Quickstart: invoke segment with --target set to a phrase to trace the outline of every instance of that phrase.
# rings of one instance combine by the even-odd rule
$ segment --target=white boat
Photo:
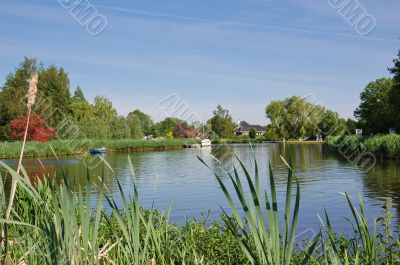
[[[201,141],[201,147],[211,147],[211,140],[209,139],[205,139]]]

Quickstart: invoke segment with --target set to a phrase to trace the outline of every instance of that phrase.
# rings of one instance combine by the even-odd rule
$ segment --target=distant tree
[[[38,63],[36,59],[25,57],[16,70],[6,77],[6,81],[0,92],[0,132],[12,120],[22,116],[26,113],[26,95],[28,87],[27,81],[34,72],[38,73],[39,78],[37,86],[38,92],[36,99],[36,103],[31,110],[35,113],[43,113],[47,122],[51,127],[55,128],[65,117],[70,115],[70,105],[71,99],[69,89],[69,79],[63,68],[58,68],[54,66],[44,68],[43,64]]]
[[[71,103],[71,107],[72,117],[77,121],[79,121],[85,117],[89,116],[93,116],[95,115],[95,111],[94,107],[89,104],[89,102],[75,99],[73,99]]]
[[[392,74],[394,75],[393,80],[393,85],[391,90],[389,94],[389,102],[393,111],[392,113],[393,117],[393,122],[392,127],[396,128],[400,131],[400,50],[399,50],[397,58],[393,60],[394,64],[394,67],[389,69]]]
[[[117,118],[117,112],[113,107],[112,103],[110,100],[103,96],[96,96],[94,102],[94,109],[96,117],[103,120],[104,121],[108,124],[109,124],[114,120]]]
[[[0,138],[5,139],[9,136],[8,133],[7,126],[10,122],[12,120],[22,116],[27,113],[27,107],[26,103],[25,98],[28,88],[28,81],[31,75],[36,71],[40,70],[40,66],[38,64],[36,59],[29,58],[25,57],[23,61],[20,64],[18,68],[16,68],[14,72],[7,75],[6,80],[3,87],[1,87],[0,96]]]
[[[156,132],[154,128],[154,123],[150,115],[148,115],[144,113],[138,109],[136,109],[128,114],[128,116],[131,115],[135,115],[139,118],[141,125],[142,130],[145,135],[154,135]]]
[[[325,110],[322,106],[310,103],[305,99],[297,96],[293,96],[279,101],[272,101],[266,108],[266,115],[271,121],[272,125],[281,139],[286,139],[291,138],[296,139],[300,138],[305,139],[315,136],[319,131],[318,125],[320,124]]]
[[[361,93],[360,98],[361,98],[361,102],[359,106],[356,110],[354,114],[358,119],[363,126],[365,130],[374,133],[387,133],[389,128],[393,126],[393,110],[389,98],[389,94],[393,86],[393,80],[390,78],[382,78],[370,83],[366,87]]]
[[[213,116],[210,120],[211,127],[214,133],[223,138],[228,138],[233,136],[234,134],[234,123],[232,117],[227,109],[225,109],[220,105],[218,105],[216,110],[213,111]]]
[[[134,139],[141,139],[144,137],[144,133],[143,133],[140,120],[137,115],[133,114],[129,114],[127,118],[127,123],[130,129],[131,133],[131,138]]]
[[[72,97],[71,104],[71,111],[73,118],[77,121],[79,121],[85,117],[88,116],[94,115],[95,113],[94,107],[87,101],[81,88],[78,86],[74,93],[74,96]]]
[[[86,116],[78,122],[78,127],[83,135],[90,139],[111,139],[112,135],[110,125],[109,123],[102,119],[93,115],[89,115],[91,116]]]
[[[160,135],[165,136],[168,132],[172,132],[178,124],[184,123],[183,122],[183,121],[173,117],[168,117],[156,124],[157,130],[158,130]]]
[[[347,128],[346,123],[344,119],[340,118],[339,114],[330,110],[326,110],[324,114],[323,114],[320,122],[318,125],[320,132],[324,138],[327,136],[331,136],[338,135],[344,132]]]
[[[255,139],[256,137],[257,131],[253,128],[251,128],[249,132],[249,138],[251,139]]]
[[[120,116],[116,118],[111,122],[111,126],[112,138],[115,139],[127,139],[131,137],[131,130],[126,118],[122,116]]]
[[[69,79],[68,75],[63,68],[58,68],[53,65],[39,72],[38,90],[40,98],[39,103],[42,99],[45,103],[37,104],[35,111],[38,112],[40,111],[46,114],[47,120],[50,126],[56,128],[61,121],[67,116],[71,114],[71,98],[69,84]]]
[[[48,141],[48,139],[54,138],[56,135],[55,131],[51,128],[47,126],[46,122],[43,119],[43,115],[37,115],[32,113],[30,117],[28,129],[27,140],[33,141],[44,142]],[[8,126],[10,131],[11,136],[15,139],[19,140],[23,139],[26,127],[27,121],[27,116],[20,116],[22,117],[12,120]]]
[[[357,130],[358,125],[357,121],[354,120],[349,118],[349,119],[346,120],[346,125],[348,132],[348,133],[353,134],[355,134],[356,128]]]
[[[264,138],[267,140],[272,141],[276,141],[280,140],[279,134],[277,133],[276,128],[275,128],[270,124],[266,126],[266,132],[264,134]]]
[[[81,88],[79,87],[81,86],[78,86],[75,91],[74,94],[73,99],[80,101],[83,101],[87,102],[87,101]]]

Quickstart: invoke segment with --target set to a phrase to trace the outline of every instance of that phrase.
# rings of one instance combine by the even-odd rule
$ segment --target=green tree
[[[266,126],[266,131],[264,135],[264,137],[266,140],[273,141],[277,141],[279,140],[279,136],[275,127],[274,127],[270,124]]]
[[[349,119],[346,120],[346,125],[348,133],[353,134],[355,134],[356,128],[357,130],[358,125],[357,121],[354,120],[349,118]]]
[[[167,117],[162,121],[156,124],[156,127],[159,132],[160,135],[165,136],[166,136],[167,133],[171,132],[175,132],[175,137],[180,137],[176,135],[177,130],[176,130],[178,125],[180,125],[184,127],[184,128],[188,128],[189,127],[186,122],[180,119],[172,117]]]
[[[272,125],[281,139],[286,139],[290,138],[297,139],[307,139],[316,135],[319,131],[318,125],[320,124],[325,110],[322,106],[310,103],[305,99],[297,96],[293,96],[279,101],[272,101],[266,108],[266,115],[271,121]]]
[[[100,118],[93,115],[91,116],[86,116],[78,122],[78,126],[82,134],[83,134],[87,137],[85,138],[94,139],[111,139],[112,135],[110,127],[108,123],[104,120]]]
[[[73,100],[74,99],[78,101],[87,101],[81,88],[80,87],[79,85],[74,92]]]
[[[131,130],[126,118],[122,116],[120,116],[116,118],[111,122],[111,126],[112,138],[115,139],[127,139],[131,137]]]
[[[39,72],[38,90],[41,97],[38,101],[42,103],[35,106],[43,111],[36,110],[37,113],[45,112],[49,125],[55,128],[57,127],[59,123],[63,120],[65,116],[69,116],[71,113],[71,98],[69,86],[69,79],[68,75],[63,68],[58,68],[53,65]]]
[[[393,117],[392,117],[393,122],[392,127],[396,128],[396,129],[400,130],[400,50],[399,50],[397,58],[393,60],[394,64],[394,67],[389,69],[392,74],[394,75],[393,80],[393,86],[389,94],[389,102],[393,111],[392,113]]]
[[[382,78],[372,82],[370,82],[360,94],[361,102],[359,106],[356,110],[354,114],[355,116],[363,126],[366,131],[374,133],[387,133],[389,128],[393,127],[393,110],[391,106],[389,98],[389,94],[393,86],[393,80],[390,78]]]
[[[249,138],[251,139],[255,139],[256,137],[257,131],[253,128],[251,128],[249,132]]]
[[[218,105],[216,110],[213,111],[213,116],[210,120],[211,127],[214,133],[216,133],[219,137],[226,138],[232,137],[234,134],[234,123],[232,117],[227,109],[225,109],[220,105]]]
[[[144,133],[143,133],[140,120],[138,116],[134,114],[129,114],[127,117],[127,122],[129,127],[131,131],[131,138],[134,139],[141,139],[144,137]]]
[[[94,107],[90,105],[91,104],[87,101],[81,88],[78,86],[74,93],[74,96],[72,97],[71,104],[71,109],[72,115],[76,121],[80,121],[82,119],[86,116],[91,116],[95,114]]]
[[[153,127],[154,127],[154,123],[150,115],[148,115],[144,113],[138,109],[135,109],[135,110],[129,113],[129,115],[133,114],[137,116],[139,118],[141,125],[142,130],[145,135],[153,135],[156,133]]]
[[[40,70],[40,64],[39,66],[36,59],[34,59],[25,57],[23,61],[20,64],[18,68],[16,68],[14,72],[7,75],[6,80],[4,85],[1,89],[0,96],[0,135],[1,139],[8,139],[7,126],[10,121],[26,114],[27,108],[25,97],[28,89],[28,81],[32,74],[36,71]]]
[[[96,96],[94,102],[94,110],[96,117],[97,117],[103,120],[108,124],[109,124],[114,120],[117,118],[117,112],[113,107],[112,103],[110,100],[103,96]]]
[[[346,131],[347,128],[346,123],[344,119],[340,118],[339,114],[330,110],[326,110],[324,114],[322,116],[321,121],[318,126],[319,130],[323,137],[329,136],[333,136],[338,135]]]

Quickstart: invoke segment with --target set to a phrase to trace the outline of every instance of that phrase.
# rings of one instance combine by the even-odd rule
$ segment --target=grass
[[[390,135],[378,135],[370,137],[351,135],[331,136],[327,137],[325,144],[332,150],[337,150],[340,148],[348,150],[349,153],[356,152],[360,153],[365,152],[369,152],[382,159],[400,159],[400,135],[394,134]]]
[[[176,139],[154,140],[132,140],[128,139],[118,140],[95,140],[86,139],[82,140],[54,140],[46,143],[34,142],[26,142],[24,157],[36,157],[53,156],[54,152],[58,155],[66,155],[87,153],[89,148],[100,146],[108,148],[111,151],[134,151],[157,150],[161,150],[178,148],[182,148],[184,144],[193,143],[197,141],[193,139]],[[18,158],[22,143],[20,142],[0,142],[0,159]]]
[[[295,239],[298,217],[301,211],[301,191],[289,156],[286,161],[288,169],[285,205],[284,209],[278,209],[277,195],[273,170],[270,166],[268,191],[261,191],[257,162],[253,160],[254,175],[238,160],[240,167],[229,174],[229,182],[215,175],[228,202],[232,214],[227,214],[228,209],[222,209],[222,222],[204,219],[198,220],[189,220],[183,225],[173,224],[170,219],[171,208],[163,212],[142,208],[136,186],[132,195],[125,195],[119,183],[119,204],[105,192],[98,196],[95,204],[87,199],[90,195],[90,186],[73,194],[68,187],[68,175],[65,171],[58,181],[40,181],[34,186],[30,181],[23,168],[20,175],[2,163],[7,168],[9,176],[17,180],[18,186],[10,220],[0,219],[1,226],[8,224],[8,232],[3,242],[2,254],[7,250],[7,255],[1,255],[5,264],[172,264],[346,264],[400,264],[400,241],[398,231],[393,232],[387,228],[391,218],[390,211],[383,219],[374,219],[372,232],[362,201],[356,206],[346,193],[343,200],[350,208],[353,216],[349,220],[355,233],[347,239],[333,231],[327,210],[323,221],[321,217],[321,232],[314,238],[308,239],[306,247],[297,250]],[[5,177],[0,180],[0,211],[4,213],[6,206],[6,198]],[[385,225],[385,234],[376,233],[378,223]],[[250,193],[244,193],[244,185],[248,186]],[[234,192],[229,192],[228,184],[234,187]],[[233,197],[238,197],[239,204],[235,204]],[[104,209],[105,204],[111,211]],[[90,180],[90,171],[86,177]],[[281,220],[280,210],[284,214]]]

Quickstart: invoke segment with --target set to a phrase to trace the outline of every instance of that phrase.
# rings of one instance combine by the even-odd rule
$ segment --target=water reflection
[[[372,198],[379,199],[383,201],[388,197],[392,197],[394,206],[397,210],[397,216],[400,216],[400,166],[399,161],[393,160],[389,160],[376,164],[372,170],[366,173],[363,179],[363,182],[365,186],[367,195]]]
[[[254,156],[258,161],[261,187],[268,190],[268,162],[272,165],[276,179],[280,207],[283,207],[287,176],[287,168],[281,157],[291,153],[295,173],[300,183],[302,193],[299,229],[316,228],[320,225],[317,216],[326,207],[330,213],[332,221],[338,229],[345,229],[349,226],[342,216],[351,216],[344,197],[339,193],[346,191],[356,199],[361,194],[370,217],[381,215],[384,198],[390,195],[393,199],[397,219],[400,214],[400,166],[398,161],[389,161],[379,164],[368,173],[364,173],[341,157],[327,153],[320,144],[292,144],[288,146],[281,144],[256,144],[251,146],[238,144],[214,146],[210,149],[189,149],[169,151],[136,153],[108,153],[103,157],[107,164],[102,163],[89,170],[76,157],[60,157],[60,161],[49,159],[40,160],[28,159],[23,162],[32,180],[37,176],[61,177],[67,172],[69,185],[75,191],[86,187],[88,173],[92,184],[90,185],[91,199],[95,201],[102,190],[100,186],[102,179],[108,193],[119,203],[118,178],[125,193],[133,194],[133,182],[137,185],[141,201],[145,207],[150,207],[154,204],[161,209],[168,208],[171,202],[173,207],[172,218],[178,222],[185,221],[185,216],[194,217],[199,216],[201,212],[211,211],[213,217],[218,218],[220,211],[219,206],[227,207],[224,195],[211,171],[200,162],[196,156],[201,157],[211,168],[224,178],[225,183],[229,183],[226,173],[216,159],[226,167],[239,166],[235,158],[235,154],[248,166],[250,173],[254,173],[250,166]],[[16,167],[16,160],[6,160],[5,162],[12,167]],[[133,173],[129,161],[130,159],[133,169]],[[395,222],[400,223],[398,218]]]

